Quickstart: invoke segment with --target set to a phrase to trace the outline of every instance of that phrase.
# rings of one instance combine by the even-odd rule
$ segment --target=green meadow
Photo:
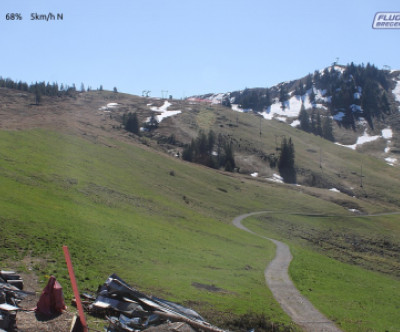
[[[316,307],[345,331],[400,331],[400,318],[398,314],[400,307],[400,239],[400,228],[399,215],[392,215],[364,217],[346,217],[291,215],[278,213],[251,218],[244,223],[251,229],[265,236],[273,237],[289,244],[294,258],[290,266],[290,275],[296,286]]]

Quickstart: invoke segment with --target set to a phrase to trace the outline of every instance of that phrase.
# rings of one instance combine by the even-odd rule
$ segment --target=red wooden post
[[[75,277],[72,264],[67,246],[63,246],[64,255],[66,260],[68,270],[70,279],[76,302],[78,310],[80,320],[82,324],[84,332],[88,332],[87,324],[86,321],[81,301]]]

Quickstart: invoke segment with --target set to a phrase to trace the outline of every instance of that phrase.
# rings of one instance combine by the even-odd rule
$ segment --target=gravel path
[[[259,214],[268,213],[268,211],[261,211],[242,215],[237,217],[233,220],[233,224],[237,227],[248,232],[271,241],[276,245],[276,256],[270,263],[264,272],[267,284],[273,294],[274,298],[278,301],[284,311],[290,316],[292,320],[306,331],[315,332],[341,332],[341,330],[335,326],[333,322],[329,320],[322,314],[303,296],[300,293],[294,285],[288,274],[288,268],[292,258],[289,248],[286,244],[276,240],[261,236],[242,225],[241,221],[247,217]]]

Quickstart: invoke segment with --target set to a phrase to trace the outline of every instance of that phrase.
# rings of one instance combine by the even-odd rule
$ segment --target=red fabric
[[[42,314],[48,316],[59,313],[66,309],[64,298],[61,285],[57,282],[54,276],[51,276],[46,286],[43,290],[38,302],[35,310],[38,314]]]

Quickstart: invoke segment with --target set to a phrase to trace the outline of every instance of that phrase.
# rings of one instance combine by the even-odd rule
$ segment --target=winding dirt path
[[[301,326],[305,331],[314,332],[341,332],[341,330],[335,326],[333,322],[329,320],[322,314],[303,296],[300,293],[294,285],[288,274],[288,268],[292,258],[289,248],[286,244],[276,240],[261,236],[242,225],[241,221],[250,216],[267,213],[268,211],[257,212],[245,214],[237,217],[233,220],[233,224],[238,228],[260,237],[272,241],[276,246],[276,256],[269,264],[264,272],[267,284],[274,296],[283,309],[297,325]]]

